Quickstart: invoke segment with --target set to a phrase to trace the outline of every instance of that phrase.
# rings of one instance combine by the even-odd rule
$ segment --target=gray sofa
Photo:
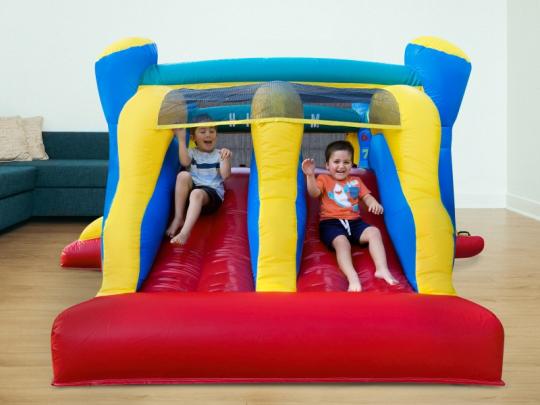
[[[52,216],[77,216],[94,217],[101,216],[103,212],[108,165],[108,134],[100,132],[43,132],[43,138],[46,151],[50,160],[37,161],[0,163],[0,231],[23,221],[33,216],[47,217]]]

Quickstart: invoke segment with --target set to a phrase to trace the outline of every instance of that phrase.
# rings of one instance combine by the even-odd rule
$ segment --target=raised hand
[[[220,158],[223,160],[230,159],[232,156],[232,152],[228,149],[226,148],[222,148],[220,151]]]
[[[314,159],[309,158],[304,160],[301,165],[303,173],[307,176],[313,176],[315,173],[315,163]]]
[[[176,128],[174,129],[173,130],[174,134],[180,142],[185,140],[185,138],[189,136],[189,132],[184,128]]]

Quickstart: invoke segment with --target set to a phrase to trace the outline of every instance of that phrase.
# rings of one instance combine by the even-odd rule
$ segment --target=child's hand
[[[232,153],[229,149],[225,148],[222,148],[220,151],[220,156],[221,160],[227,160],[231,158],[232,157]]]
[[[185,140],[186,134],[186,129],[184,128],[176,128],[172,130],[175,136],[176,136],[178,140],[183,141]]]
[[[381,204],[379,203],[374,199],[370,201],[368,205],[368,212],[378,215],[383,214],[384,209],[383,208]]]
[[[307,176],[311,176],[315,174],[315,164],[314,159],[305,159],[302,163],[302,169],[303,173]]]

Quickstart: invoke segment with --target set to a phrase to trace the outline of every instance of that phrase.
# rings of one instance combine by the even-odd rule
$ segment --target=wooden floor
[[[159,404],[164,403],[215,404],[392,404],[540,404],[540,222],[503,210],[458,210],[458,228],[485,236],[487,249],[477,258],[456,261],[454,277],[458,294],[491,309],[501,320],[506,330],[506,339],[503,378],[507,385],[502,387],[378,384],[312,384],[159,386],[134,386],[55,388],[50,385],[52,374],[49,344],[51,325],[56,315],[65,308],[92,297],[100,286],[100,273],[78,270],[60,270],[59,253],[64,246],[76,238],[84,226],[84,222],[29,222],[0,236],[0,404],[79,404],[83,403],[116,404]]]

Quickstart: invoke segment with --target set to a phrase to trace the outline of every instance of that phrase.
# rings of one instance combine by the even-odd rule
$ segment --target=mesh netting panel
[[[251,135],[245,132],[232,132],[224,136],[218,136],[217,145],[218,148],[226,148],[232,151],[232,167],[250,167],[253,147]],[[331,133],[307,132],[302,139],[302,144],[301,149],[303,157],[313,158],[319,168],[325,168],[325,150],[327,145],[331,142],[338,140],[345,140],[344,133]]]
[[[367,122],[366,112],[373,95],[380,89],[360,88],[341,88],[301,84],[286,82],[267,82],[269,83],[234,86],[202,90],[185,88],[170,91],[163,100],[158,121],[160,127],[182,127],[186,128],[200,126],[202,121],[216,125],[234,126],[236,131],[248,130],[250,124],[257,121],[282,119],[307,124],[311,129],[321,126],[350,127],[358,128],[358,124]]]

